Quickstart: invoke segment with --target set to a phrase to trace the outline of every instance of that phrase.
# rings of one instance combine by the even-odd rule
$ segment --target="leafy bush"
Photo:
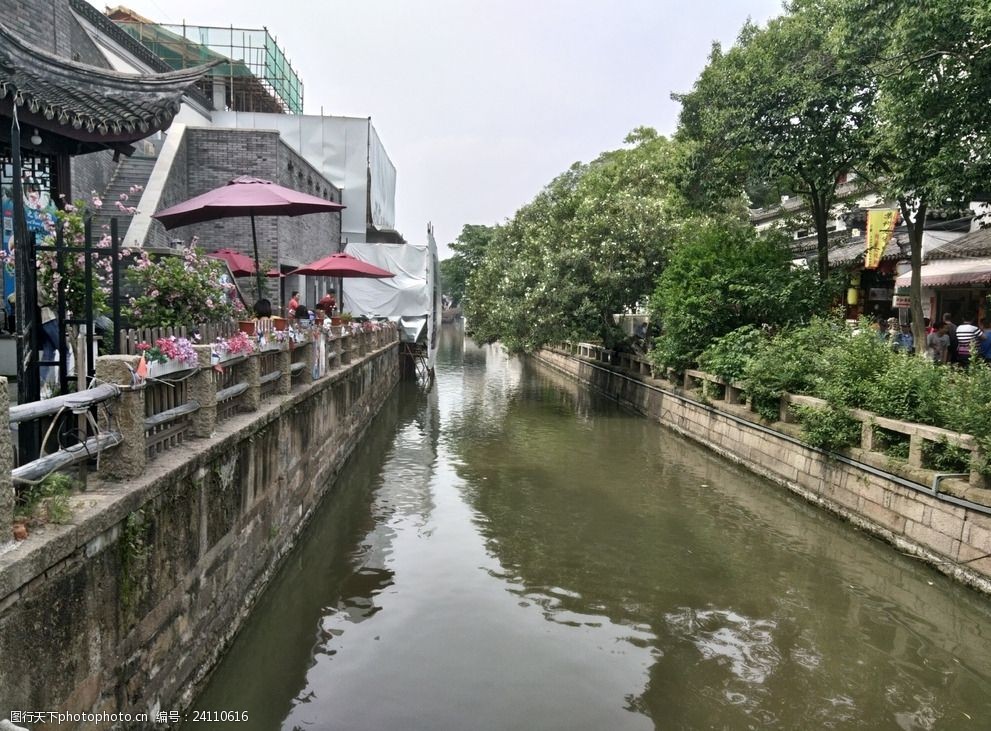
[[[969,451],[961,447],[949,444],[944,438],[937,442],[924,441],[922,450],[923,454],[922,460],[924,467],[941,472],[956,473],[966,473],[970,471],[971,456]]]
[[[753,358],[767,338],[766,334],[752,325],[745,325],[713,341],[699,357],[699,365],[702,370],[716,375],[730,383],[741,378],[748,362]]]
[[[972,363],[968,370],[948,369],[944,375],[942,391],[937,405],[940,411],[938,422],[943,427],[980,437],[991,437],[991,368],[982,363]]]
[[[881,416],[918,423],[935,425],[939,423],[942,409],[940,405],[943,394],[943,378],[948,369],[936,365],[927,359],[901,354],[895,354],[887,359],[885,371],[875,375],[874,379],[864,385],[863,407]]]
[[[842,322],[835,318],[814,318],[808,326],[785,328],[770,340],[766,340],[743,369],[743,382],[757,412],[766,419],[775,421],[778,417],[778,404],[781,396],[786,392],[800,394],[816,393],[816,382],[827,365],[825,361],[827,352],[848,342],[850,336]]]
[[[790,252],[782,238],[774,236],[758,236],[752,227],[739,221],[695,220],[684,225],[651,300],[651,320],[662,323],[662,334],[656,341],[654,359],[657,365],[682,370],[692,366],[713,340],[746,325],[765,325],[773,327],[806,320],[823,305],[822,290],[813,271],[792,268]]]
[[[152,256],[143,251],[133,267],[127,270],[127,282],[143,294],[131,298],[125,312],[134,327],[154,327],[194,325],[229,321],[244,313],[244,307],[237,294],[235,286],[225,275],[225,268],[219,260],[206,257],[193,247],[186,247],[180,256],[172,255]]]
[[[864,407],[868,400],[874,383],[882,381],[883,376],[896,356],[886,342],[878,338],[876,332],[868,327],[861,327],[859,332],[834,342],[820,354],[815,363],[815,373],[809,383],[812,393],[835,404],[851,407]]]
[[[831,405],[824,407],[796,406],[795,411],[799,418],[805,440],[813,446],[832,451],[840,451],[860,443],[861,424],[851,416],[847,410]]]

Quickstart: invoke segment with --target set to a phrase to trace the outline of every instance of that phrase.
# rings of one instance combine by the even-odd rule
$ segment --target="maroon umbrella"
[[[383,278],[395,277],[394,273],[358,259],[347,253],[338,253],[320,259],[300,267],[290,272],[289,275],[312,275],[343,278],[348,277]]]
[[[228,248],[225,248],[207,255],[207,256],[224,260],[227,263],[232,275],[236,277],[249,276],[256,273],[256,267],[252,258],[244,254]]]
[[[276,268],[272,268],[265,273],[265,276],[269,278],[280,278],[285,276],[280,270]]]
[[[285,216],[295,216],[320,212],[335,212],[344,209],[343,205],[275,184],[270,181],[242,175],[225,185],[153,214],[167,229],[230,217],[251,216],[254,251],[254,259],[259,295],[262,291],[263,277],[260,267],[254,219],[256,215]]]

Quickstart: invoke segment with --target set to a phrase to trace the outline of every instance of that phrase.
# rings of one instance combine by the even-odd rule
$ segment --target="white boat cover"
[[[402,319],[403,341],[414,342],[422,336],[427,349],[429,368],[434,368],[441,312],[439,265],[432,229],[428,228],[428,244],[399,244],[349,243],[345,249],[348,254],[394,273],[395,277],[386,279],[347,278],[342,281],[342,310],[370,317],[386,317],[394,321]],[[425,334],[421,331],[425,323]]]

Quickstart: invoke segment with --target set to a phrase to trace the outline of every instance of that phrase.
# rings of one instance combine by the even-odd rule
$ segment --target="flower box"
[[[154,379],[161,378],[167,375],[187,371],[196,368],[198,364],[190,364],[182,361],[174,360],[169,360],[165,362],[153,361],[148,364],[148,379]]]
[[[288,321],[286,318],[278,317],[273,317],[272,322],[275,330],[280,331],[285,331],[288,326]]]
[[[256,330],[256,322],[253,320],[246,321],[239,321],[238,323],[239,331],[244,333],[248,335],[254,335]]]

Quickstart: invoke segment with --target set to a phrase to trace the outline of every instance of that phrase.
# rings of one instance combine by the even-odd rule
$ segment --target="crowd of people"
[[[946,313],[939,324],[931,324],[927,317],[925,322],[926,342],[926,357],[938,363],[956,364],[965,368],[973,361],[991,363],[991,320],[985,320],[980,327],[975,322],[975,318],[963,315],[961,324],[954,323],[952,315]],[[915,343],[910,324],[906,323],[899,325],[897,319],[893,317],[878,323],[878,334],[881,339],[891,342],[893,348],[909,353],[915,353]]]

